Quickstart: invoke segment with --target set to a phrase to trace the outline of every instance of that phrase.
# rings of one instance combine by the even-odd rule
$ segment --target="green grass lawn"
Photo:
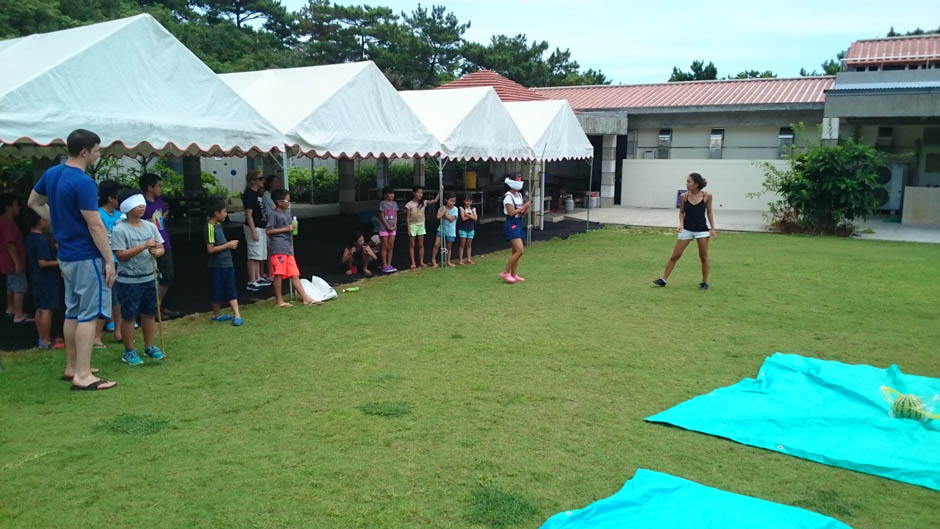
[[[522,261],[525,284],[505,285],[496,278],[508,254],[483,255],[473,267],[403,273],[366,282],[360,290],[320,307],[277,309],[269,304],[244,308],[245,327],[211,324],[203,315],[166,324],[167,361],[135,368],[121,364],[118,344],[95,356],[94,364],[120,386],[100,394],[73,392],[60,380],[64,354],[32,351],[4,355],[0,387],[0,526],[25,528],[112,527],[220,528],[377,527],[537,527],[553,513],[580,507],[616,492],[637,468],[651,468],[725,490],[818,511],[860,529],[921,529],[940,526],[940,492],[825,465],[641,420],[689,398],[755,375],[764,358],[777,351],[882,367],[896,363],[907,373],[938,377],[940,246],[763,234],[723,234],[712,244],[712,290],[700,293],[697,255],[691,247],[665,289],[653,287],[676,236],[661,230],[609,229],[533,246]]]

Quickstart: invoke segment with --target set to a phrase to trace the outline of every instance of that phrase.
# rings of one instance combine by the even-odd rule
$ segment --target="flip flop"
[[[104,384],[112,382],[104,379],[100,379],[86,386],[81,386],[71,385],[71,390],[76,391],[95,391],[106,390],[111,389],[117,385],[116,383],[112,386],[104,387],[100,387]]]
[[[93,349],[95,350],[99,350],[106,349],[108,345],[101,343],[98,344],[93,344]]]
[[[292,307],[292,304],[287,302],[283,302],[276,306],[284,308]]]
[[[28,317],[21,320],[13,320],[13,323],[17,325],[24,324],[32,324],[36,321],[32,318],[28,318]]]

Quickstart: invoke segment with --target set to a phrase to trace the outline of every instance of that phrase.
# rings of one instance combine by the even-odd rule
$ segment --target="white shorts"
[[[700,231],[694,232],[687,230],[683,228],[677,235],[678,240],[690,240],[695,239],[706,238],[710,237],[710,231]]]
[[[249,260],[264,261],[268,260],[267,249],[267,235],[265,228],[255,227],[255,231],[258,235],[258,239],[256,242],[252,236],[251,229],[247,224],[243,225],[247,248],[247,257]]]

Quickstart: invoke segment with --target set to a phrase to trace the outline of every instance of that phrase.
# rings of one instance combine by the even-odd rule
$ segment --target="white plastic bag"
[[[306,294],[315,301],[320,302],[336,298],[338,296],[335,290],[325,281],[323,279],[313,275],[310,280],[305,279],[301,279],[301,284]]]

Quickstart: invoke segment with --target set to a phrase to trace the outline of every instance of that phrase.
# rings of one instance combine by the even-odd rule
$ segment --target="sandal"
[[[60,380],[67,381],[72,381],[75,375],[71,376],[67,375],[63,374],[64,375],[60,376]],[[99,371],[99,369],[95,368],[91,368],[91,373],[96,375]]]
[[[104,384],[112,383],[114,381],[110,381],[103,379],[99,379],[86,386],[71,385],[71,390],[76,391],[95,391],[106,390],[111,389],[117,385],[115,382],[113,385],[105,387],[100,387]]]
[[[107,347],[107,345],[103,343],[97,343],[92,345],[94,350],[99,350],[106,349]]]
[[[286,308],[294,306],[290,303],[286,302],[283,302],[277,305],[279,307]]]

